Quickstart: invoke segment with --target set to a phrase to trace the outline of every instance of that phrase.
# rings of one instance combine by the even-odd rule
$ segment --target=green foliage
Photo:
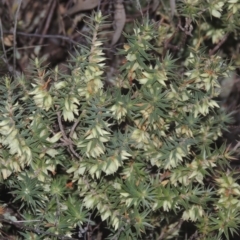
[[[104,89],[105,73],[105,58],[102,46],[103,42],[99,36],[105,19],[97,12],[92,19],[92,32],[89,38],[89,48],[81,46],[72,62],[70,75],[62,75],[57,68],[51,72],[42,68],[39,60],[35,59],[35,71],[32,85],[28,84],[24,76],[13,81],[7,76],[1,81],[0,94],[2,99],[0,103],[0,160],[1,184],[6,185],[10,191],[13,205],[19,206],[22,219],[26,221],[20,231],[24,239],[45,239],[70,238],[80,228],[98,225],[99,221],[109,229],[109,239],[149,239],[173,239],[178,235],[183,237],[181,226],[186,221],[197,231],[197,239],[220,239],[223,233],[228,239],[230,233],[235,232],[239,224],[239,209],[240,187],[234,175],[226,170],[232,155],[225,146],[217,147],[215,142],[230,119],[219,108],[216,98],[220,91],[218,79],[227,76],[232,67],[218,55],[207,57],[203,50],[188,48],[189,54],[183,66],[168,52],[161,59],[162,47],[157,47],[164,27],[146,21],[142,24],[136,24],[133,35],[125,35],[128,41],[120,52],[125,60],[114,80],[114,85]],[[218,18],[222,11],[222,4],[208,1],[211,5],[210,14]],[[185,1],[192,6],[185,10],[194,16],[198,1]]]

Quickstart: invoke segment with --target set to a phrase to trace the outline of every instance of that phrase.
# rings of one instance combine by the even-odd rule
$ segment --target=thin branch
[[[74,123],[71,129],[69,136],[71,138],[70,140],[72,139],[74,132],[76,128],[79,123],[81,118],[84,111],[83,111],[79,117]],[[75,151],[73,148],[72,143],[69,147],[71,151],[77,158],[81,159],[80,155],[76,152]]]
[[[54,148],[66,146],[68,146],[72,143],[66,142],[62,139],[63,143],[54,144],[53,147]],[[49,149],[48,147],[47,150]]]
[[[25,46],[17,48],[17,50],[29,49],[41,46],[42,47],[50,45],[48,44],[42,44],[44,45],[39,45]],[[8,49],[4,52],[7,53],[9,52],[12,51],[11,47],[10,49]],[[2,58],[6,55],[5,54],[1,54],[3,55],[0,55],[0,58]]]
[[[71,135],[69,135],[71,139],[73,136],[73,132],[74,134],[75,129],[80,121],[80,118],[76,121],[75,122],[71,129],[70,134]]]
[[[81,158],[79,154],[73,149],[73,145],[71,144],[70,143],[69,147],[74,156],[81,160]]]
[[[3,30],[1,18],[0,19],[0,34],[2,46],[3,53],[6,60],[7,62],[7,56],[5,47],[4,43],[3,34]]]
[[[222,39],[213,49],[209,51],[209,55],[211,56],[216,53],[216,52],[222,45],[227,39],[230,33],[229,33],[225,34],[225,35]]]
[[[189,18],[185,18],[185,25],[183,28],[181,25],[181,21],[179,20],[178,26],[185,34],[190,36],[192,37],[191,31],[192,33],[193,28],[191,24],[192,20]]]
[[[14,53],[13,60],[13,72],[15,78],[16,76],[16,58],[17,52],[16,45],[17,47],[16,39],[17,25],[19,12],[22,2],[22,0],[19,0],[18,2],[18,6],[16,11],[14,25],[13,38],[14,36],[13,43],[13,55]]]
[[[74,144],[72,140],[69,138],[67,136],[64,130],[61,119],[61,113],[59,112],[57,112],[58,119],[58,123],[62,134],[63,135],[63,139],[60,139],[65,143],[63,144],[69,143],[68,146],[70,150],[70,151],[73,155],[79,159],[81,159],[81,156],[74,150],[73,145]],[[78,123],[79,123],[80,119],[80,117],[74,124],[71,130],[71,132],[70,134],[74,135],[73,134],[74,130]]]
[[[29,33],[19,32],[19,31],[15,33],[18,35],[30,37],[43,38],[52,38],[65,40],[76,45],[80,44],[79,43],[75,41],[68,37],[60,35],[53,35],[45,34],[47,35],[33,33]],[[5,34],[14,34],[13,32],[9,31],[4,31]]]
[[[3,28],[1,18],[0,19],[0,35],[2,47],[3,53],[4,54],[0,56],[0,59],[1,57],[4,63],[5,63],[7,67],[9,72],[12,72],[13,70],[9,63],[7,55],[7,50],[5,48],[3,36]],[[12,51],[11,47],[9,50],[10,51]]]
[[[61,132],[65,141],[66,140],[68,139],[64,130],[61,119],[61,113],[59,112],[57,112],[58,120],[58,122]]]
[[[47,31],[49,28],[51,20],[52,20],[53,14],[57,4],[56,0],[52,0],[52,2],[50,4],[50,11],[49,11],[45,26],[42,33],[43,35],[47,33]],[[43,42],[43,38],[41,38],[39,44],[42,44]]]

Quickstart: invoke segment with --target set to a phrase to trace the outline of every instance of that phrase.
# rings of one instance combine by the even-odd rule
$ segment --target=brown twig
[[[74,134],[75,129],[80,121],[80,118],[76,121],[75,122],[71,129],[70,134],[71,135],[69,135],[71,139],[73,136],[73,132]]]
[[[57,112],[58,120],[58,124],[60,128],[60,130],[62,134],[64,139],[67,140],[68,140],[68,139],[64,130],[61,119],[61,113],[59,112]]]
[[[0,35],[2,46],[3,53],[6,60],[7,62],[7,56],[5,47],[4,43],[3,34],[3,30],[1,18],[0,19]]]
[[[42,33],[44,35],[46,34],[48,29],[49,29],[50,23],[51,22],[54,11],[54,8],[55,10],[57,4],[56,0],[52,0],[50,4],[50,8],[46,22]],[[40,46],[43,42],[43,38],[41,38],[39,42]]]
[[[10,66],[7,56],[7,52],[5,48],[3,36],[3,30],[1,18],[0,19],[0,36],[2,45],[3,55],[0,56],[1,59],[2,57],[3,63],[4,61],[7,67],[9,72],[12,72],[12,68]],[[10,48],[9,51],[12,51]]]
[[[70,143],[69,147],[71,151],[71,152],[76,158],[81,159],[80,155],[73,149],[73,145],[71,144]]]
[[[225,35],[222,39],[213,49],[209,51],[209,55],[211,56],[216,53],[216,52],[222,45],[227,39],[230,33],[229,33],[225,34]]]
[[[53,0],[49,1],[48,2],[45,6],[45,9],[46,7],[47,11],[44,11],[42,16],[41,17],[41,21],[39,21],[38,26],[38,27],[35,32],[37,34],[41,34],[42,31],[45,25],[46,19],[47,19],[48,11],[50,7],[52,2],[52,1]],[[33,45],[35,40],[37,39],[31,39],[29,45]]]
[[[19,12],[22,2],[22,0],[19,0],[18,2],[18,6],[16,11],[14,24],[13,37],[14,37],[13,42],[13,56],[14,54],[13,59],[13,74],[15,78],[16,76],[16,58],[17,52],[16,48],[17,46],[16,39],[17,25]]]
[[[65,40],[72,43],[76,45],[79,44],[79,43],[75,41],[68,37],[60,35],[51,35],[47,34],[45,35],[39,34],[33,33],[35,34],[20,32],[16,32],[16,34],[29,37],[44,38],[53,38]],[[13,32],[9,31],[4,31],[5,34],[14,34]]]
[[[64,144],[65,144],[69,147],[70,151],[76,158],[81,159],[80,155],[74,150],[73,145],[74,144],[72,140],[69,138],[67,136],[64,130],[61,119],[61,113],[59,112],[57,112],[58,120],[58,124],[60,128],[60,130],[62,134],[63,138],[59,140],[62,140]],[[77,120],[74,124],[70,133],[71,134],[73,135],[74,130],[79,122],[80,120],[81,119]]]
[[[190,36],[192,37],[191,31],[192,33],[193,28],[191,24],[192,20],[189,18],[185,18],[185,25],[183,28],[181,25],[181,21],[179,20],[178,26],[185,34]]]

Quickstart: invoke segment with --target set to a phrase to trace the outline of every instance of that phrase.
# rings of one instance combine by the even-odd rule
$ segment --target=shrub
[[[188,232],[189,239],[220,239],[223,233],[227,238],[236,230],[239,223],[239,205],[240,189],[234,174],[227,170],[231,159],[231,153],[225,146],[217,147],[215,143],[230,118],[220,110],[216,98],[219,93],[219,78],[226,77],[232,67],[218,56],[207,57],[203,50],[188,49],[188,57],[183,66],[168,51],[164,54],[159,42],[164,27],[148,21],[135,25],[133,35],[125,35],[128,41],[120,52],[124,60],[111,86],[106,87],[105,61],[100,34],[104,19],[99,11],[93,16],[92,30],[89,47],[80,46],[70,66],[71,75],[62,75],[57,68],[48,72],[37,58],[34,62],[33,85],[22,76],[13,81],[6,75],[1,83],[0,128],[1,139],[0,158],[1,184],[10,194],[10,203],[6,206],[8,199],[1,207],[1,223],[16,226],[23,239],[74,239],[77,230],[80,237],[87,234],[86,230],[96,233],[98,229],[105,227],[104,238],[115,239],[172,239],[178,235],[184,237],[183,227],[187,222],[193,230]],[[19,208],[17,215],[10,212],[9,208]]]

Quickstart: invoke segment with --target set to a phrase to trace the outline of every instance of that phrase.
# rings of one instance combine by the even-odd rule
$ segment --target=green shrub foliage
[[[100,35],[104,22],[101,13],[96,13],[92,19],[92,32],[89,38],[89,47],[80,46],[70,65],[71,75],[62,75],[57,68],[51,72],[41,67],[41,61],[35,58],[32,84],[22,76],[13,81],[7,75],[2,79],[0,89],[1,100],[0,105],[0,160],[1,184],[9,190],[11,205],[18,209],[18,215],[10,213],[6,210],[7,202],[3,203],[1,208],[2,224],[14,223],[23,239],[73,239],[75,234],[79,229],[99,227],[107,228],[103,237],[111,239],[174,239],[182,234],[184,224],[192,228],[192,233],[187,236],[193,239],[220,239],[236,231],[239,221],[239,206],[240,188],[232,173],[227,170],[231,154],[225,146],[217,147],[215,143],[229,119],[227,115],[222,113],[215,99],[219,93],[219,78],[226,77],[231,67],[218,56],[207,57],[203,51],[189,48],[184,66],[180,64],[168,53],[164,54],[159,42],[164,31],[164,26],[146,21],[141,25],[135,24],[134,34],[125,36],[127,41],[120,53],[124,60],[111,86],[105,87],[106,76],[105,60]]]

